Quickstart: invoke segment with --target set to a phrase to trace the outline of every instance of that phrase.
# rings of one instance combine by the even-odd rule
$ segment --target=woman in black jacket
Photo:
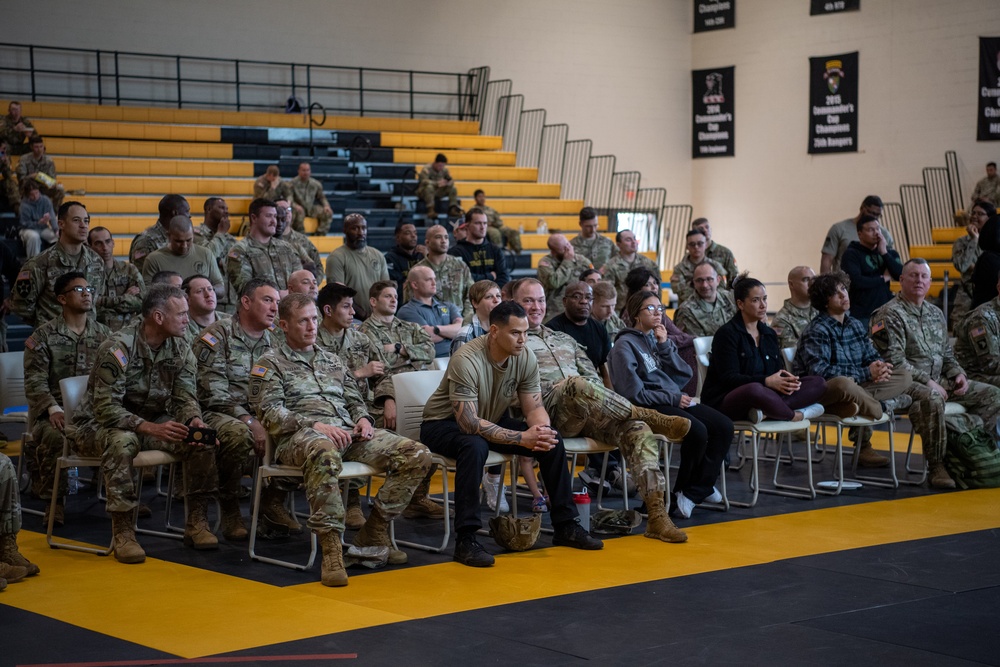
[[[767,325],[767,294],[763,283],[744,274],[733,283],[737,312],[733,318],[719,329],[714,336],[709,367],[702,392],[702,401],[734,420],[760,421],[764,418],[786,421],[796,421],[821,415],[825,410],[818,402],[825,392],[825,381],[819,376],[796,376],[786,370],[776,332]]]

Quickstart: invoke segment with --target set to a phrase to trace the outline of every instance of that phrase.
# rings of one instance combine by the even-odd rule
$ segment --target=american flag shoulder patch
[[[218,339],[210,333],[206,333],[201,336],[201,339],[209,345],[213,347],[218,343]]]
[[[267,373],[267,368],[261,365],[257,365],[252,368],[251,372],[251,376],[264,378]]]
[[[124,351],[120,348],[116,348],[111,352],[116,360],[123,369],[127,366],[128,358]]]

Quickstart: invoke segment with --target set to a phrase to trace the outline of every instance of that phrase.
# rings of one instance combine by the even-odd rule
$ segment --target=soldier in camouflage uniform
[[[250,204],[249,214],[251,223],[248,236],[234,245],[228,256],[227,263],[227,274],[233,290],[241,291],[244,284],[253,278],[262,278],[273,282],[278,288],[281,298],[287,293],[287,279],[293,272],[303,268],[297,252],[292,246],[275,236],[277,229],[277,211],[275,203],[262,199],[256,199]]]
[[[968,372],[970,379],[1000,387],[1000,296],[970,311],[955,327],[954,332],[956,337],[955,352],[957,362]]]
[[[229,540],[246,540],[249,534],[239,507],[241,481],[246,464],[251,455],[264,456],[266,429],[253,417],[247,394],[250,372],[255,360],[274,346],[276,340],[270,331],[278,311],[278,292],[274,285],[263,279],[253,279],[244,285],[238,312],[231,318],[220,320],[204,329],[191,347],[198,366],[198,397],[206,423],[217,431],[218,445],[216,456],[223,535]],[[303,527],[284,509],[285,492],[272,483],[263,493],[261,500],[262,510],[260,528],[263,534],[301,532]]]
[[[202,330],[222,320],[231,319],[228,315],[216,310],[217,299],[215,291],[210,280],[204,276],[196,274],[185,279],[181,286],[187,297],[189,307],[188,322],[183,338],[188,345],[192,345],[198,337]]]
[[[6,200],[9,207],[17,216],[20,212],[20,195],[19,186],[11,168],[10,161],[6,151],[6,145],[0,140],[0,179],[2,179],[2,185],[3,195]]]
[[[56,181],[50,186],[41,179],[35,178],[39,173],[54,180],[57,178],[57,172],[54,162],[45,155],[45,148],[43,139],[39,136],[34,136],[29,141],[30,153],[22,156],[19,161],[16,171],[18,182],[22,184],[29,179],[34,179],[38,182],[41,193],[51,199],[53,207],[57,210],[63,202],[65,195],[65,187]]]
[[[595,269],[602,270],[610,259],[618,253],[618,249],[612,241],[597,231],[598,223],[598,217],[596,211],[591,207],[586,207],[580,210],[579,221],[581,232],[570,241],[577,255],[589,258]]]
[[[28,139],[36,133],[32,123],[22,115],[21,103],[17,101],[10,101],[8,109],[8,114],[0,118],[0,144],[7,143],[10,155],[23,155],[30,150],[27,143]]]
[[[221,197],[211,197],[205,200],[204,209],[205,217],[203,223],[194,229],[194,242],[198,245],[206,248],[215,259],[223,277],[224,291],[218,298],[218,308],[229,314],[235,313],[238,306],[238,295],[232,286],[227,273],[227,256],[237,241],[236,237],[229,233],[231,225],[227,202]]]
[[[118,331],[135,318],[140,311],[145,285],[139,272],[133,264],[114,259],[114,248],[115,242],[109,230],[104,227],[90,228],[88,235],[88,245],[103,261],[103,291],[96,295],[95,306],[98,322],[104,324],[113,332]]]
[[[386,478],[377,495],[370,517],[354,539],[355,546],[388,548],[388,562],[395,564],[407,562],[406,553],[392,549],[388,531],[389,522],[406,507],[415,489],[432,465],[431,454],[424,445],[386,430],[376,429],[354,377],[341,359],[316,347],[317,317],[316,304],[306,295],[292,294],[280,301],[279,319],[286,341],[263,355],[250,372],[250,403],[275,442],[275,459],[284,465],[302,466],[306,492],[311,512],[307,525],[318,537],[323,550],[322,583],[328,586],[346,586],[341,536],[344,530],[344,511],[338,481],[343,461],[358,461],[387,471]]]
[[[705,252],[706,240],[702,231],[694,229],[687,232],[686,243],[686,255],[674,268],[670,283],[671,288],[678,299],[678,306],[695,295],[693,280],[695,267],[703,262],[707,262],[715,268],[719,279],[720,287],[731,278],[721,264],[709,258]]]
[[[811,268],[806,266],[800,266],[792,269],[788,275],[788,284],[791,297],[785,300],[782,307],[774,317],[770,325],[779,336],[779,343],[782,348],[796,347],[799,339],[806,327],[817,315],[818,311],[812,307],[809,295],[809,287],[815,274]]]
[[[129,261],[142,273],[144,266],[145,258],[151,253],[167,245],[168,241],[168,226],[171,219],[179,215],[190,218],[190,205],[183,196],[176,194],[169,194],[162,197],[158,205],[158,219],[156,223],[133,238],[129,251]]]
[[[60,234],[57,243],[25,263],[18,275],[12,291],[12,310],[26,322],[36,327],[40,326],[60,314],[62,307],[55,297],[54,285],[58,277],[71,270],[78,270],[84,273],[98,294],[104,291],[104,265],[100,257],[85,245],[90,219],[85,207],[79,202],[71,201],[65,203],[59,210],[59,224]]]
[[[277,221],[275,237],[284,241],[295,249],[304,268],[313,274],[317,282],[321,282],[324,272],[322,259],[316,247],[311,241],[307,235],[291,228],[292,208],[286,199],[279,199],[275,201]]]
[[[690,420],[663,415],[655,411],[637,407],[603,385],[600,377],[581,347],[569,335],[551,330],[541,324],[545,311],[545,295],[541,284],[536,279],[526,278],[513,283],[511,292],[513,299],[526,310],[528,321],[527,349],[531,350],[537,359],[540,374],[543,403],[552,420],[552,426],[564,437],[583,436],[618,445],[627,461],[650,516],[645,536],[669,542],[685,542],[688,536],[670,521],[665,506],[666,481],[659,467],[659,444],[650,427],[674,441],[680,441],[690,428]]]
[[[550,320],[564,312],[563,299],[567,285],[579,280],[580,274],[585,270],[592,267],[591,260],[587,257],[576,253],[574,246],[560,233],[552,233],[548,240],[550,254],[542,258],[537,268],[537,276],[545,291],[547,306],[546,321]]]
[[[693,279],[695,293],[693,297],[683,302],[674,314],[674,322],[682,330],[696,337],[711,336],[736,313],[736,307],[731,292],[718,289],[718,275],[714,267],[705,260],[695,268]]]
[[[304,232],[304,217],[315,217],[318,222],[317,234],[325,235],[328,231],[333,217],[333,212],[323,190],[323,186],[321,182],[311,177],[311,167],[309,163],[304,162],[299,165],[297,177],[291,181],[290,199],[293,209],[292,226],[296,231]]]
[[[603,270],[603,277],[615,285],[617,302],[623,304],[627,295],[627,288],[625,284],[625,278],[631,270],[637,267],[644,267],[656,275],[658,281],[661,281],[661,275],[658,267],[654,261],[639,253],[637,241],[633,232],[629,230],[624,230],[616,233],[616,244],[619,252],[607,262]]]
[[[428,229],[425,235],[425,244],[428,250],[427,256],[413,266],[428,266],[435,274],[437,289],[436,298],[441,301],[456,304],[462,308],[463,320],[467,321],[472,317],[473,309],[468,295],[469,289],[474,282],[469,267],[461,258],[448,254],[450,240],[446,228],[440,225],[434,225]],[[408,285],[404,289],[404,302],[410,298]]]
[[[736,264],[734,256],[730,249],[717,243],[712,239],[711,228],[709,222],[706,218],[698,218],[692,222],[692,229],[696,229],[702,232],[705,236],[707,245],[705,251],[707,258],[714,261],[723,267],[725,273],[719,275],[726,275],[728,281],[733,281],[739,272]]]
[[[977,202],[970,211],[967,235],[961,237],[954,242],[952,252],[952,264],[959,270],[961,274],[950,314],[951,322],[956,324],[970,310],[973,300],[973,275],[976,263],[982,252],[979,246],[979,238],[980,232],[990,217],[996,214],[995,206],[987,202]]]
[[[432,219],[436,217],[435,204],[436,198],[448,196],[449,200],[449,210],[457,208],[458,204],[457,190],[447,168],[447,158],[444,154],[438,153],[435,158],[434,162],[423,167],[418,176],[418,184],[415,190],[415,195],[424,201],[427,209],[427,217]]]
[[[497,211],[485,204],[486,198],[484,190],[478,189],[474,193],[474,198],[477,206],[486,214],[488,223],[487,234],[489,241],[498,247],[503,248],[505,243],[517,254],[522,253],[521,231],[504,225],[501,217]]]
[[[187,511],[184,543],[197,549],[217,549],[218,542],[207,523],[207,505],[218,489],[214,442],[189,443],[190,427],[206,428],[196,396],[196,361],[189,346],[180,338],[187,324],[187,303],[182,289],[167,285],[153,285],[143,301],[142,320],[119,331],[101,345],[88,381],[87,391],[67,431],[73,450],[81,455],[101,457],[107,495],[107,508],[113,519],[113,549],[117,560],[124,563],[141,563],[146,554],[136,540],[134,530],[134,514],[139,502],[132,466],[133,459],[140,451],[153,449],[166,451],[182,459]]]
[[[272,201],[284,200],[288,201],[292,195],[291,192],[291,185],[286,181],[281,178],[278,165],[269,165],[266,169],[266,173],[255,180],[253,188],[254,198],[263,198]]]
[[[374,283],[369,292],[369,299],[372,315],[362,323],[359,331],[369,337],[377,349],[381,351],[390,375],[402,372],[418,371],[428,368],[435,358],[435,347],[430,337],[420,325],[402,320],[395,316],[398,302],[395,281],[385,280]]]
[[[955,484],[943,464],[947,442],[945,430],[952,418],[945,416],[945,401],[952,401],[963,405],[968,412],[982,418],[989,433],[996,437],[998,417],[1000,413],[1000,388],[968,379],[964,370],[957,361],[948,339],[946,321],[941,310],[925,300],[930,284],[930,269],[924,259],[911,259],[905,264],[900,281],[901,291],[897,296],[874,312],[870,320],[871,337],[876,348],[885,360],[898,369],[909,370],[914,380],[908,392],[914,401],[909,413],[913,426],[921,437],[925,457],[930,467],[930,485],[936,488],[954,488]],[[952,428],[964,430],[962,426],[955,424]]]
[[[38,574],[40,570],[37,565],[30,563],[18,550],[16,538],[21,526],[22,516],[16,468],[7,456],[0,452],[0,590],[4,589],[8,583],[14,583],[28,576]]]
[[[981,200],[989,202],[996,207],[1000,207],[1000,177],[997,173],[997,166],[995,162],[989,162],[986,166],[986,177],[978,181],[972,194],[971,201],[974,203]]]
[[[86,375],[91,371],[100,345],[111,333],[109,329],[92,318],[93,294],[84,274],[76,270],[59,276],[55,284],[55,292],[62,307],[62,313],[37,329],[25,340],[24,363],[24,387],[29,409],[28,422],[34,446],[34,455],[27,458],[33,479],[32,489],[33,495],[47,500],[51,498],[57,457],[62,455],[65,424],[59,381],[64,378]],[[56,523],[62,524],[62,503],[65,492],[65,473],[63,473],[56,509]]]

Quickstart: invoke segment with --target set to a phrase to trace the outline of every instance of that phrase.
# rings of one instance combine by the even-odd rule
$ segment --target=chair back
[[[71,423],[75,409],[79,406],[83,399],[87,389],[88,379],[87,375],[62,378],[59,383],[63,401],[63,408],[65,415],[65,420],[67,424]]]
[[[698,379],[697,386],[697,398],[701,396],[703,386],[707,372],[713,340],[713,336],[703,336],[695,338],[693,342],[696,355]]]
[[[432,369],[437,370],[446,370],[450,359],[450,357],[438,357],[433,360],[432,365]]]
[[[791,372],[793,359],[794,359],[796,348],[794,347],[787,347],[782,349],[782,353],[785,363],[786,370]]]
[[[429,398],[441,383],[445,375],[445,370],[426,370],[393,375],[394,390],[397,413],[397,425],[396,432],[405,437],[415,440],[419,440],[420,428],[423,418],[423,408]]]
[[[21,408],[26,410],[27,402],[24,386],[24,368],[23,351],[0,353],[0,412],[4,412],[11,408]]]

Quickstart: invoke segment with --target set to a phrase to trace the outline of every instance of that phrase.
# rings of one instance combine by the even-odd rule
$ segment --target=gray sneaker
[[[912,397],[908,394],[900,394],[899,396],[882,401],[883,412],[900,413],[904,413],[912,404]]]

